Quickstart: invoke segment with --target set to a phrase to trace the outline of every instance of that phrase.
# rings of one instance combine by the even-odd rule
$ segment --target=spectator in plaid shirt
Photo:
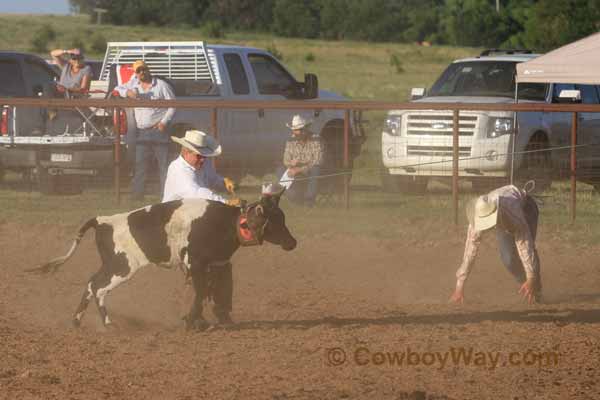
[[[292,131],[292,137],[287,141],[285,149],[283,163],[286,169],[283,174],[277,174],[281,176],[280,181],[281,185],[287,188],[286,192],[289,199],[294,202],[299,204],[303,204],[309,207],[314,206],[318,187],[318,179],[316,178],[319,174],[321,165],[323,161],[324,149],[321,139],[317,136],[313,135],[309,128],[313,121],[296,114],[292,119],[292,123],[287,125]]]

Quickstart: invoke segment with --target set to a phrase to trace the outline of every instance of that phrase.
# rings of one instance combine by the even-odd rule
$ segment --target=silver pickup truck
[[[93,87],[110,91],[115,84],[123,81],[119,71],[130,66],[136,59],[143,59],[155,75],[163,78],[172,84],[177,99],[234,100],[267,100],[334,101],[345,100],[342,96],[323,90],[319,90],[317,76],[308,73],[300,83],[275,57],[265,50],[250,47],[221,45],[208,45],[203,42],[112,42],[108,44],[100,81],[92,83]],[[219,109],[217,123],[218,137],[223,147],[223,154],[218,161],[218,170],[236,178],[249,174],[260,176],[273,171],[281,164],[285,143],[290,134],[286,125],[296,113],[306,113],[314,120],[312,131],[321,136],[326,145],[326,169],[342,168],[343,158],[343,127],[344,113],[340,110],[329,110],[316,107],[312,110],[276,109]],[[192,128],[212,132],[211,109],[177,109],[171,125],[176,135],[183,135],[186,129]],[[352,114],[350,146],[352,159],[359,154],[364,137],[358,114]],[[132,110],[127,111],[126,132],[129,151],[135,144],[135,126]]]
[[[514,163],[517,179],[537,179],[539,188],[548,186],[553,178],[565,175],[569,165],[569,149],[534,152],[528,151],[564,147],[570,144],[570,113],[519,112],[517,116],[517,129],[514,125],[514,112],[484,111],[460,111],[459,127],[459,176],[469,179],[477,191],[505,183],[510,175],[513,141],[516,137]],[[452,148],[453,120],[452,111],[422,110],[393,110],[388,113],[382,135],[382,158],[385,169],[382,179],[384,187],[392,191],[417,192],[425,190],[430,179],[443,179],[452,175]],[[486,51],[477,57],[457,60],[450,64],[427,93],[422,89],[413,89],[414,102],[512,103],[515,99],[515,65],[537,56],[529,52],[507,51]],[[594,184],[592,170],[600,167],[599,147],[592,144],[600,142],[600,116],[592,113],[580,113],[578,144],[591,144],[578,149],[578,167],[581,180]],[[580,89],[582,102],[599,104],[599,89],[592,85],[532,84],[519,84],[518,102],[556,103],[565,101],[558,96],[563,89]]]

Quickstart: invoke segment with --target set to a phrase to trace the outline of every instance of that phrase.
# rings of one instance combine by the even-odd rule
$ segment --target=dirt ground
[[[108,330],[101,325],[97,310],[91,304],[80,329],[71,328],[70,320],[88,279],[100,264],[90,231],[74,257],[53,276],[28,275],[23,270],[65,253],[75,232],[57,226],[24,226],[6,222],[0,226],[0,399],[363,399],[600,399],[600,277],[597,258],[600,248],[575,249],[541,232],[538,245],[543,267],[545,305],[526,306],[517,294],[517,286],[501,265],[493,240],[487,240],[467,287],[465,306],[447,305],[463,250],[464,231],[450,232],[446,241],[397,240],[317,234],[298,238],[299,248],[289,253],[270,245],[239,250],[234,259],[234,329],[186,333],[180,318],[186,311],[192,295],[180,272],[148,267],[108,296],[108,309],[117,328]]]

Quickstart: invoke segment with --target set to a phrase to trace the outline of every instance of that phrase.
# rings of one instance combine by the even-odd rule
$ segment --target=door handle
[[[259,118],[263,118],[265,114],[264,109],[258,109],[258,114]]]

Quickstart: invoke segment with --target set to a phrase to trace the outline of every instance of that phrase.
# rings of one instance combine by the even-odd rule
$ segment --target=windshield
[[[478,61],[476,62],[461,62],[451,64],[434,84],[428,96],[474,96],[497,97],[514,97],[515,85],[515,68],[517,61]],[[527,84],[526,87],[520,87],[519,98],[533,100],[543,100],[546,92],[546,84]]]

